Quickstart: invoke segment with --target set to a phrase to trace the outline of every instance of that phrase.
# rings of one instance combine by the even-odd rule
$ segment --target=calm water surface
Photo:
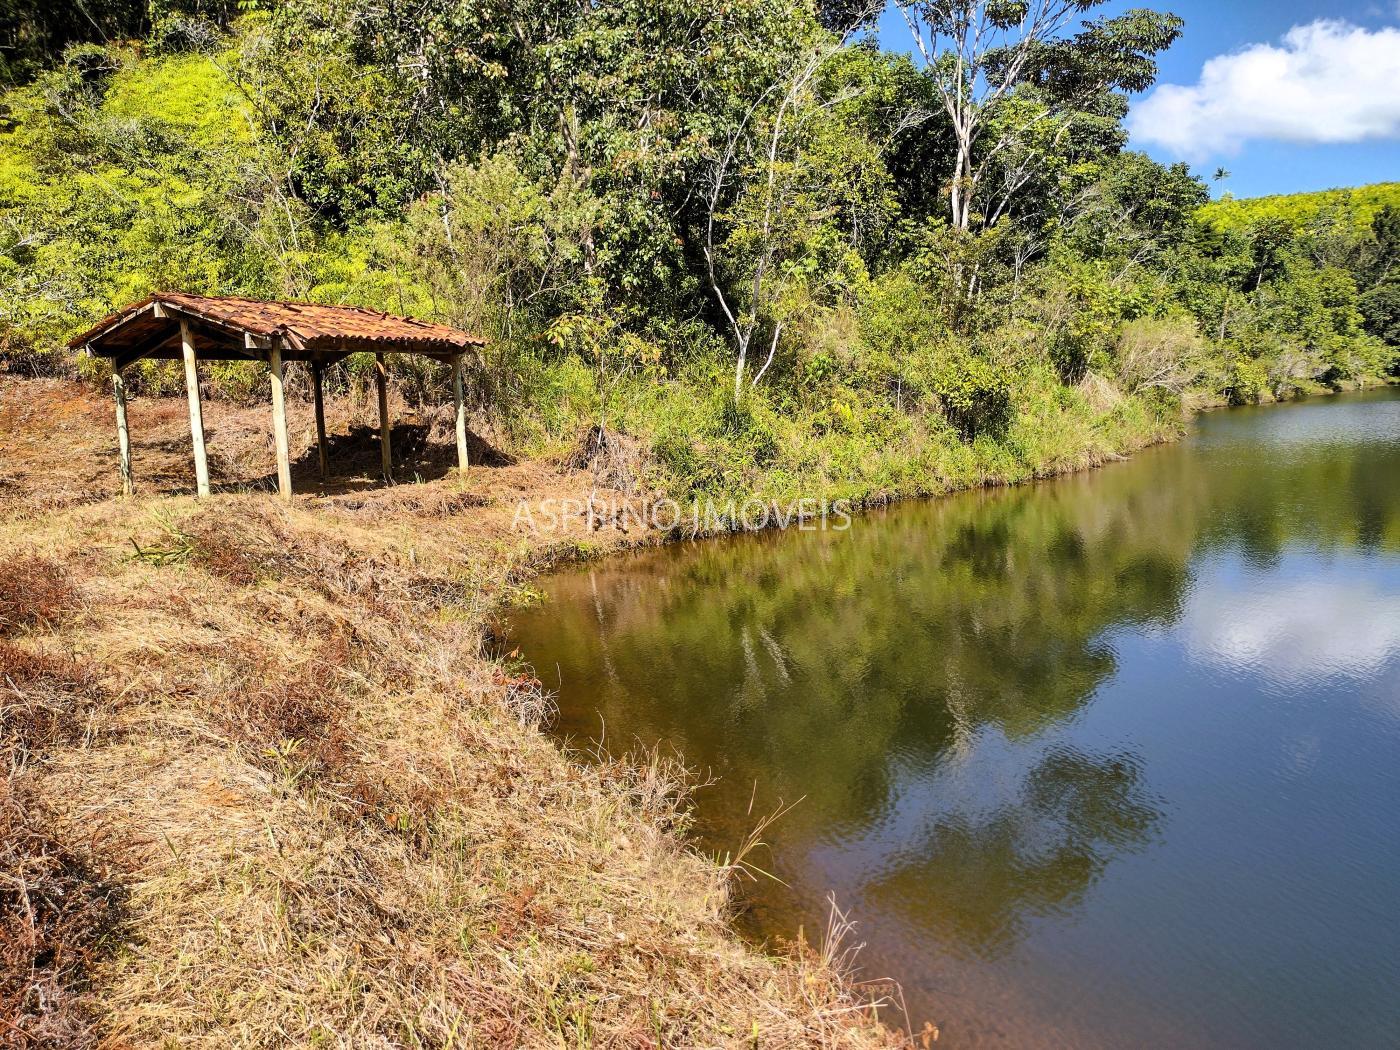
[[[784,533],[691,544],[614,560],[547,580],[548,602],[516,615],[514,635],[561,703],[560,731],[581,743],[605,731],[611,748],[662,742],[719,779],[697,796],[697,836],[708,850],[732,850],[762,812],[802,799],[767,836],[773,850],[761,859],[779,879],[751,886],[749,920],[758,932],[783,936],[824,926],[831,892],[858,924],[863,975],[901,981],[915,1028],[934,1020],[947,1046],[1400,1047],[1400,395],[1382,392],[1205,416],[1186,441],[1086,475],[1014,490],[976,493],[859,517],[846,533]]]

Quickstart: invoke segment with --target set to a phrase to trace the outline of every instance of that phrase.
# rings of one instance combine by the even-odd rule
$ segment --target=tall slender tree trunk
[[[741,338],[739,341],[735,374],[734,400],[737,409],[741,398],[746,362],[748,343],[748,338]]]
[[[973,168],[971,132],[969,128],[957,127],[955,131],[957,142],[955,165],[950,193],[950,201],[953,225],[959,230],[966,231],[970,226],[971,205],[973,196],[972,175]]]
[[[959,147],[950,189],[950,199],[951,221],[955,227],[962,229],[961,214],[963,168],[964,156],[961,147]]]

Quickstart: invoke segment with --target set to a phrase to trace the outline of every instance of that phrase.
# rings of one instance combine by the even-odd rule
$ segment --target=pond
[[[914,1029],[934,1021],[946,1047],[1392,1047],[1400,1037],[1400,390],[1204,415],[1183,441],[1089,473],[1013,489],[970,493],[857,516],[846,531],[769,533],[676,545],[564,572],[542,583],[548,600],[513,616],[512,636],[560,701],[559,733],[581,745],[604,734],[611,750],[662,743],[715,781],[697,792],[695,836],[704,850],[733,851],[763,814],[794,804],[763,837],[770,848],[752,859],[773,876],[744,884],[745,922],[761,937],[821,932],[833,897],[857,924],[861,977],[899,980]]]

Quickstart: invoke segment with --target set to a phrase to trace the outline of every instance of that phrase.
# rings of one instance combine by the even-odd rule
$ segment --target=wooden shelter
[[[140,359],[183,360],[188,395],[198,496],[210,494],[198,379],[198,360],[245,360],[266,362],[270,370],[279,491],[285,500],[292,495],[282,369],[287,361],[308,361],[312,373],[320,470],[324,479],[329,469],[322,386],[324,369],[355,352],[375,353],[383,479],[393,480],[385,353],[412,353],[438,360],[452,367],[458,461],[463,472],[468,466],[463,381],[465,358],[486,344],[482,338],[462,330],[355,307],[158,292],[113,314],[69,343],[71,348],[112,360],[121,474],[124,493],[131,494],[133,485],[123,370]]]

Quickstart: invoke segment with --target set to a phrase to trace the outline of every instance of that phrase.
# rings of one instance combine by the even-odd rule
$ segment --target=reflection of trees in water
[[[1072,910],[1113,858],[1144,847],[1160,820],[1159,801],[1143,788],[1139,762],[1129,754],[1096,755],[1067,747],[1050,750],[1024,779],[1016,798],[978,816],[964,812],[933,813],[915,839],[899,843],[899,861],[865,887],[866,895],[882,909],[899,913],[914,928],[923,930],[954,950],[995,957],[1013,946],[1030,918]],[[871,858],[871,868],[880,870],[879,858]]]
[[[1275,448],[1263,445],[1224,450],[1196,461],[1179,456],[1201,476],[1211,501],[1199,515],[1199,549],[1207,550],[1234,545],[1256,569],[1273,568],[1287,546],[1304,544],[1324,550],[1400,551],[1400,493],[1392,481],[1400,471],[1400,446],[1382,439],[1372,444],[1339,444],[1323,435],[1315,442]]]
[[[721,781],[701,796],[700,823],[717,847],[729,849],[776,800],[806,799],[775,831],[794,853],[831,834],[855,841],[887,819],[900,797],[897,768],[934,769],[949,762],[987,729],[1022,747],[1075,714],[1116,670],[1110,632],[1124,626],[1176,623],[1181,613],[1193,556],[1228,546],[1258,566],[1271,564],[1291,542],[1325,549],[1400,549],[1400,453],[1387,445],[1272,447],[1239,442],[1202,450],[1166,449],[1093,474],[1011,491],[968,494],[860,519],[849,533],[776,535],[688,546],[612,563],[555,584],[556,601],[523,615],[519,639],[551,685],[559,665],[562,709],[576,713],[572,731],[595,734],[603,717],[612,744],[673,742],[692,766],[721,773]],[[921,914],[939,932],[992,952],[1034,914],[1073,906],[1112,857],[1146,842],[1156,817],[1136,764],[1126,755],[1052,754],[1022,785],[1018,799],[984,816],[975,811],[938,813],[877,888],[892,899],[906,890],[931,902]]]
[[[1168,621],[1182,600],[1192,533],[1159,487],[1127,485],[1129,492],[1095,497],[1104,487],[1070,485],[971,496],[896,511],[847,533],[697,545],[574,579],[580,601],[565,598],[537,612],[550,636],[546,666],[561,665],[566,709],[601,712],[613,741],[672,742],[692,766],[721,776],[700,794],[697,827],[710,849],[730,850],[777,801],[804,800],[771,832],[777,855],[758,858],[797,888],[765,881],[750,887],[755,907],[788,930],[794,914],[816,923],[832,874],[798,870],[812,845],[833,834],[850,841],[880,823],[901,798],[900,768],[933,769],[952,761],[988,729],[1031,747],[1037,734],[1073,715],[1116,670],[1115,655],[1102,636],[1115,623]],[[887,872],[887,881],[869,890],[871,900],[908,893],[935,933],[984,952],[1015,936],[1027,915],[1073,906],[1116,852],[1132,848],[1132,829],[1156,819],[1137,786],[1138,770],[1128,758],[1064,753],[1046,757],[1014,800],[989,814],[944,812],[923,836],[895,843],[888,867],[875,855],[856,862],[858,870]]]
[[[725,782],[713,794],[744,806],[756,780],[761,803],[806,796],[794,822],[863,821],[890,801],[888,757],[894,752],[936,760],[987,725],[1022,740],[1073,714],[1116,667],[1102,634],[1110,625],[1171,618],[1184,588],[1190,529],[1162,530],[1157,521],[1181,523],[1158,485],[1077,487],[1073,484],[963,497],[900,510],[844,533],[696,545],[567,580],[558,601],[533,614],[549,636],[544,666],[561,665],[565,709],[601,713],[611,733],[674,742],[693,765],[723,770]],[[592,717],[575,730],[595,729]]]

